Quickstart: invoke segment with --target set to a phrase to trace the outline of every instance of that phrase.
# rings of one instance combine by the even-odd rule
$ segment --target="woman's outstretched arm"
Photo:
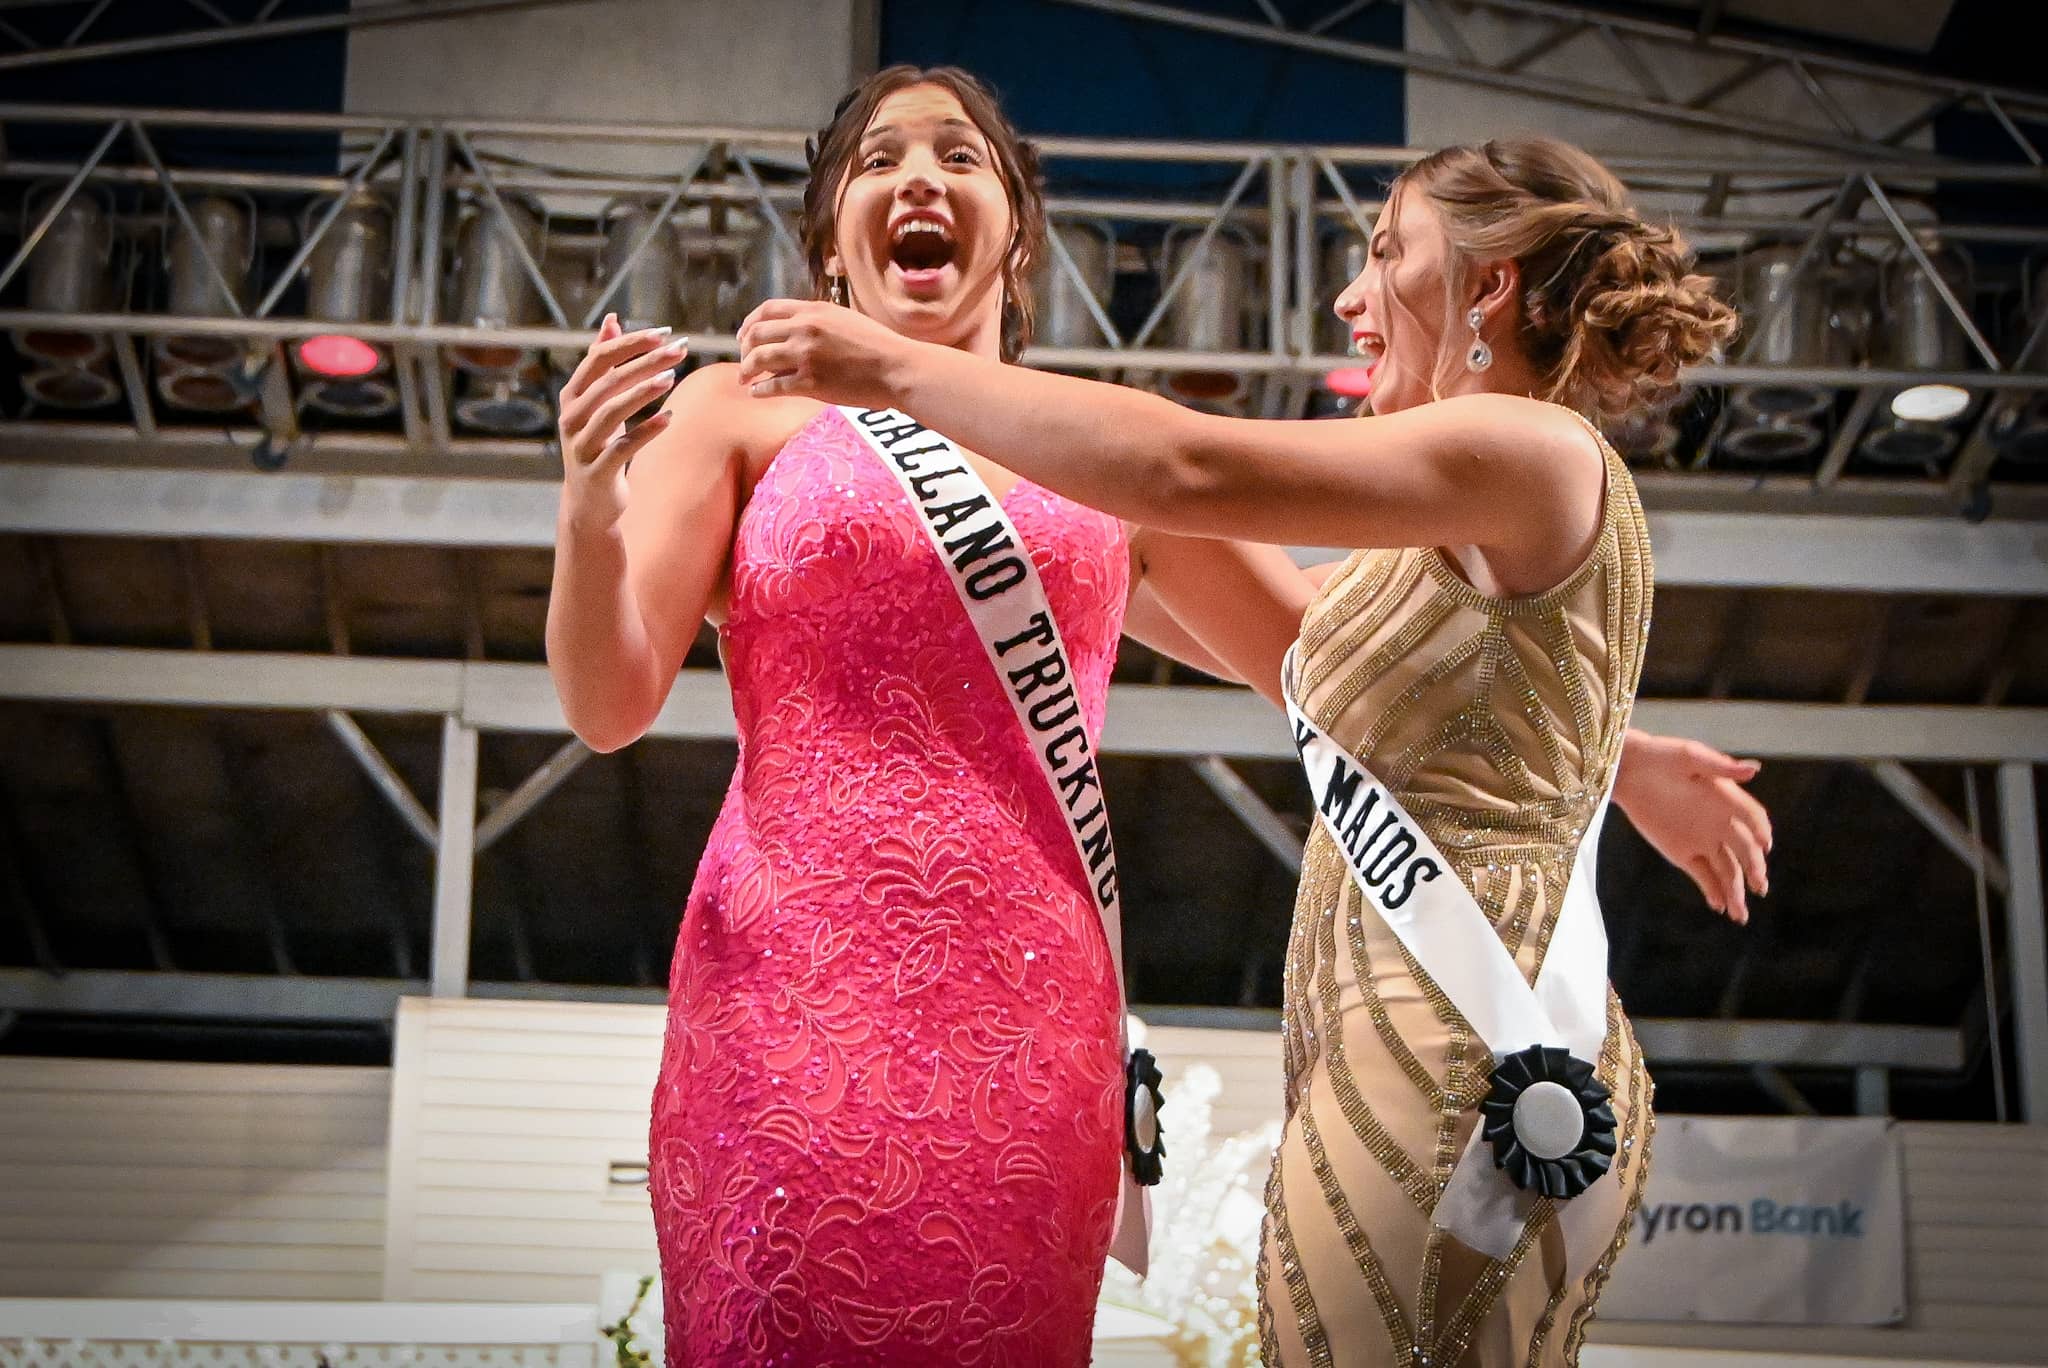
[[[1203,414],[1129,388],[999,364],[961,351],[906,339],[847,310],[824,304],[772,300],[756,310],[742,330],[742,377],[757,395],[803,394],[836,402],[898,408],[989,459],[1086,504],[1166,531],[1276,543],[1345,546],[1471,545],[1498,550],[1519,564],[1568,572],[1597,530],[1605,472],[1599,450],[1578,420],[1562,409],[1522,396],[1485,394],[1445,400],[1367,422],[1250,421]]]
[[[1295,638],[1315,585],[1280,547],[1218,539],[1196,538],[1140,526],[1131,533],[1132,558],[1139,582],[1138,596],[1148,597],[1169,620],[1169,632],[1154,643],[1140,631],[1132,633],[1167,654],[1225,678],[1247,684],[1278,708],[1281,661]],[[1195,645],[1198,654],[1183,654],[1180,645]]]

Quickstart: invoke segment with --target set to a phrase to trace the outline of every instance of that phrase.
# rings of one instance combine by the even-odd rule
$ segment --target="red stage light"
[[[307,369],[325,376],[343,378],[366,375],[378,369],[381,364],[380,354],[373,346],[356,338],[343,335],[319,335],[306,340],[298,346],[298,358]]]
[[[1370,394],[1372,386],[1372,370],[1368,367],[1343,367],[1328,372],[1323,379],[1324,387],[1332,392],[1345,397],[1362,398]]]

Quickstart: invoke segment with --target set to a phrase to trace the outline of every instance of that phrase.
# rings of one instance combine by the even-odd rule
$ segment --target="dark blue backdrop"
[[[882,63],[956,64],[992,83],[1013,120],[1028,133],[1235,141],[1403,144],[1406,135],[1403,76],[1392,70],[1038,0],[886,0],[882,7]],[[1403,43],[1402,7],[1376,6],[1332,31],[1332,35],[1399,48]],[[1073,187],[1120,176],[1099,165],[1051,168],[1054,184]],[[1334,9],[1336,0],[1282,0],[1278,8],[1299,27]],[[1195,6],[1235,19],[1258,22],[1258,11],[1245,0],[1195,0]],[[1153,182],[1216,177],[1210,168],[1162,175]]]
[[[289,112],[338,112],[342,107],[348,35],[337,29],[295,37],[233,42],[166,53],[63,63],[6,72],[5,97],[9,102]],[[214,130],[153,132],[152,138],[171,164],[315,172],[334,169],[336,140],[330,135],[252,136]],[[193,30],[207,22],[202,12],[180,2],[147,6],[115,5],[84,34],[82,46]],[[21,157],[82,156],[105,128],[11,125],[9,152]],[[8,21],[41,43],[57,45],[92,7],[80,3],[10,11]],[[281,20],[345,12],[348,0],[284,0],[272,19]],[[246,18],[261,7],[250,0],[228,0],[221,8],[233,17]],[[114,161],[128,161],[134,154],[126,142],[115,147]]]

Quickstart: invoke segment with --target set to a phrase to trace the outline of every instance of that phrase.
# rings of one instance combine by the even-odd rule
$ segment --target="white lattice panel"
[[[461,1305],[378,1302],[209,1302],[182,1300],[0,1299],[0,1368],[595,1368],[601,1340],[594,1308],[569,1305]]]
[[[337,1344],[267,1344],[74,1339],[60,1341],[0,1340],[0,1368],[592,1368],[593,1350],[584,1346],[432,1346]]]

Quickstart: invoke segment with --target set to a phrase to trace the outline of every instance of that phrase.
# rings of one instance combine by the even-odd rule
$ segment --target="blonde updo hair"
[[[1521,270],[1520,344],[1546,386],[1542,397],[1611,420],[1655,405],[1675,391],[1680,369],[1714,356],[1739,326],[1734,311],[1715,297],[1713,279],[1692,272],[1693,255],[1676,229],[1644,221],[1611,171],[1583,150],[1553,138],[1527,137],[1445,148],[1412,165],[1396,182],[1428,197],[1445,226],[1455,259],[1446,276],[1453,317],[1463,271],[1474,262],[1513,260]]]

